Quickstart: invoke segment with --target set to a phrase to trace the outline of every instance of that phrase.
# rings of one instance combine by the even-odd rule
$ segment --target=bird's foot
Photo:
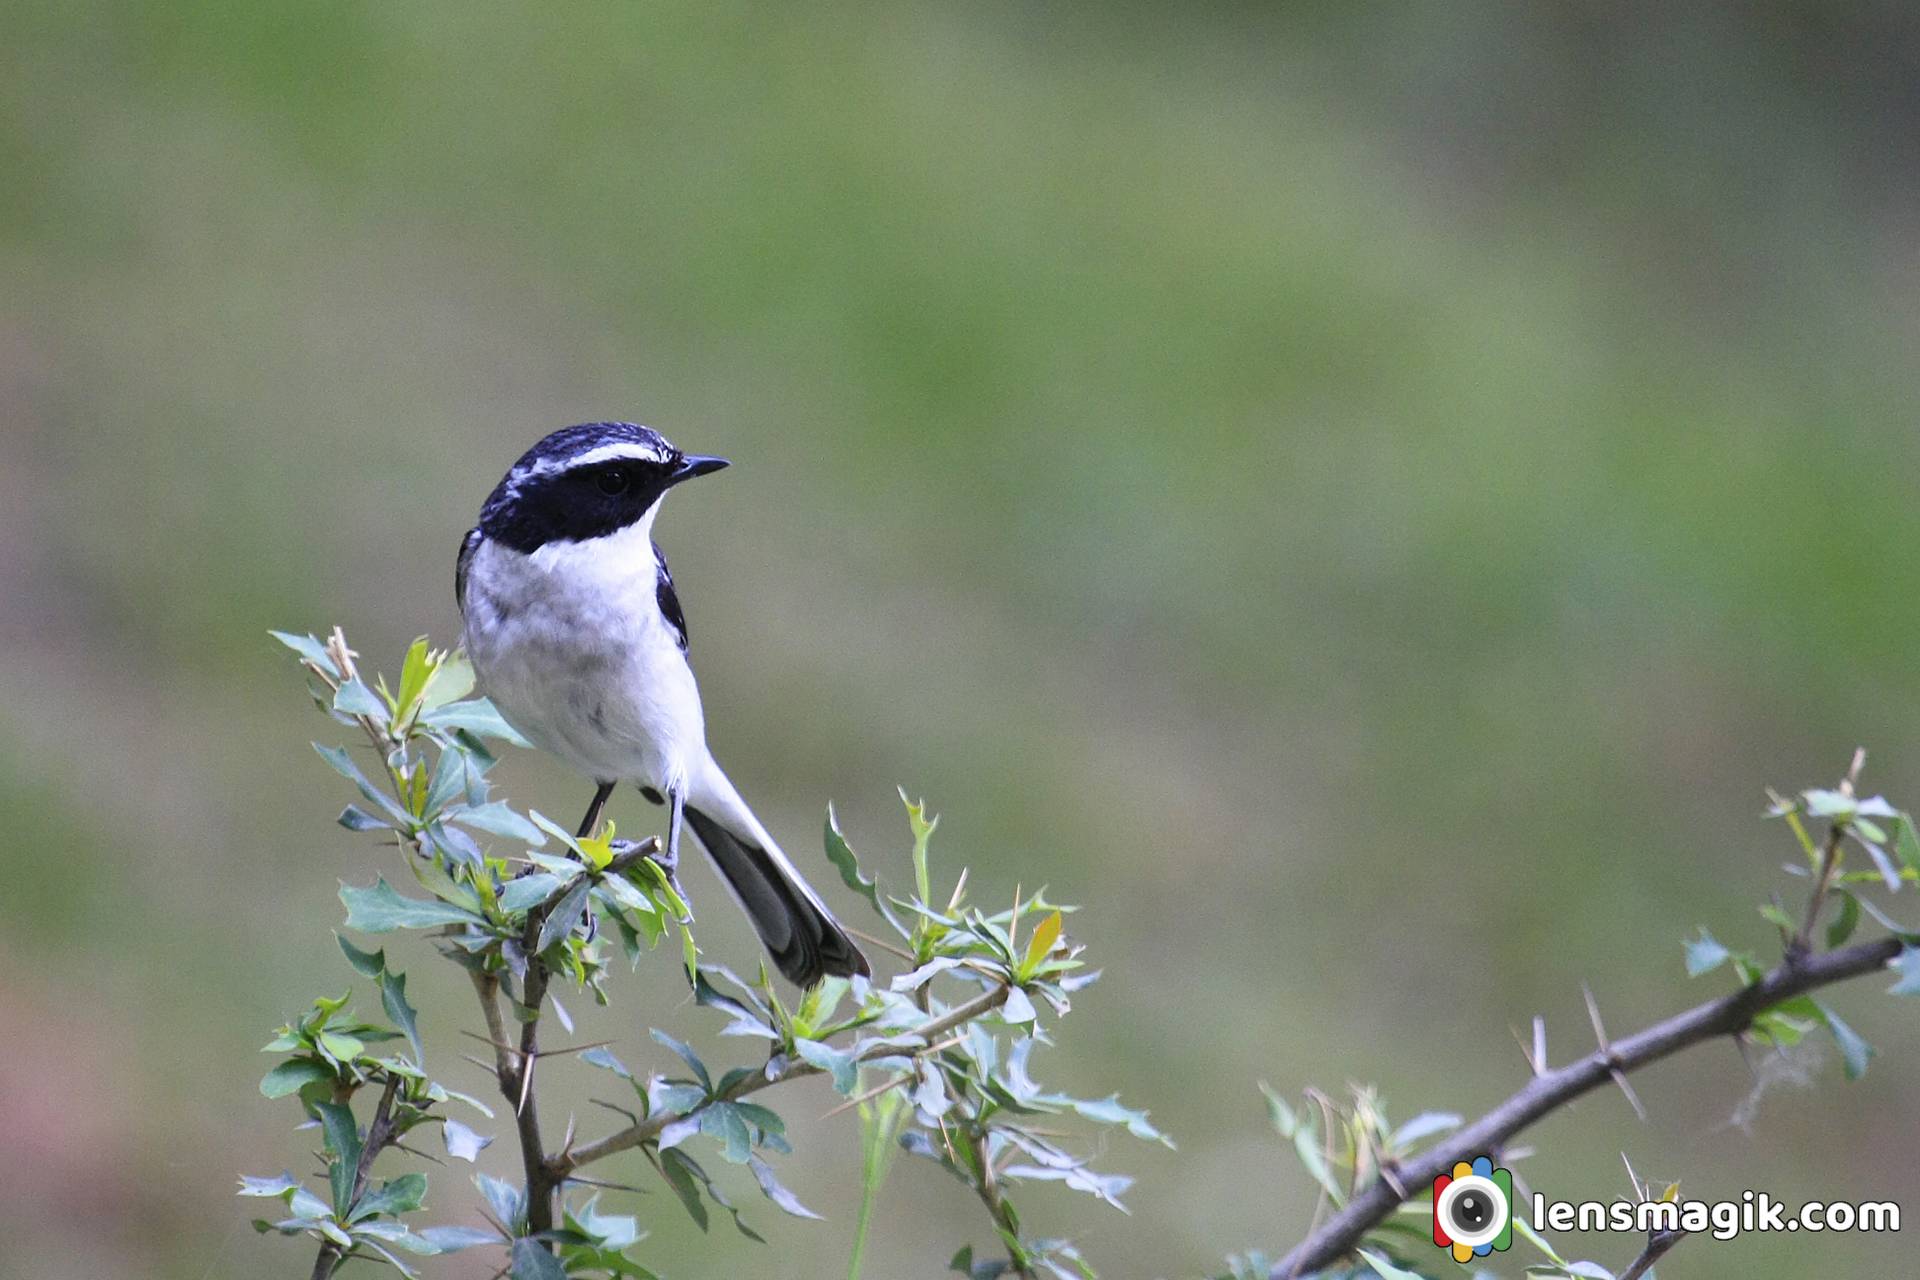
[[[691,924],[694,920],[689,897],[677,878],[678,852],[657,847],[647,853],[646,857],[661,869],[673,890],[687,907],[686,912],[680,923]],[[616,857],[634,850],[646,842],[621,839],[616,839],[609,848]]]

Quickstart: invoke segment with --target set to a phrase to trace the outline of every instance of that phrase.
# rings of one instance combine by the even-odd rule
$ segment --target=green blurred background
[[[1254,1087],[1378,1081],[1395,1112],[1484,1109],[1524,1076],[1510,1030],[1544,1012],[1556,1059],[1587,1049],[1582,979],[1619,1032],[1725,986],[1681,976],[1679,939],[1704,923],[1732,945],[1771,945],[1755,912],[1794,850],[1761,793],[1832,780],[1865,742],[1872,787],[1920,804],[1915,375],[1920,20],[1909,6],[1427,6],[707,5],[202,4],[13,0],[0,45],[0,800],[10,834],[0,925],[0,1275],[38,1279],[304,1275],[308,1251],[252,1234],[232,1176],[305,1167],[308,1140],[254,1090],[268,1029],[349,976],[331,937],[339,878],[369,879],[381,855],[331,822],[347,795],[306,744],[330,733],[266,629],[345,626],[371,665],[391,671],[415,633],[452,641],[454,546],[499,472],[541,432],[579,419],[633,417],[737,467],[673,501],[660,529],[686,603],[716,751],[812,875],[829,797],[865,856],[904,866],[897,782],[945,813],[936,851],[990,899],[1048,882],[1108,970],[1045,1063],[1064,1083],[1149,1105],[1180,1152],[1116,1142],[1105,1162],[1138,1173],[1129,1217],[1045,1188],[1021,1203],[1119,1276],[1200,1275],[1228,1251],[1296,1240],[1313,1204]],[[1740,1126],[1750,1076],[1730,1046],[1709,1047],[1640,1078],[1651,1122],[1601,1094],[1536,1129],[1522,1178],[1567,1199],[1621,1193],[1620,1154],[1692,1195],[1920,1201],[1920,1027],[1868,981],[1834,1001],[1883,1050],[1864,1082],[1843,1086],[1836,1056],[1796,1061]],[[827,1223],[754,1213],[774,1246],[694,1232],[665,1195],[644,1199],[645,1258],[673,1276],[826,1276],[844,1268],[859,1161],[853,1129],[816,1088],[782,1170]],[[985,1223],[935,1168],[903,1160],[885,1191],[868,1276],[934,1275]],[[1894,1273],[1914,1255],[1897,1237],[1690,1241],[1661,1270],[1686,1277]],[[581,1028],[648,1065],[647,1024],[698,1025],[667,962],[616,983],[617,1007]],[[473,1024],[463,983],[418,948],[409,962],[436,1073],[477,1091],[455,1033]],[[547,760],[515,752],[495,775],[513,800],[570,815],[585,789]],[[746,966],[753,944],[729,912],[707,911],[709,950]],[[434,1173],[438,1218],[471,1221],[465,1170]],[[1620,1266],[1625,1238],[1572,1245]],[[627,793],[615,812],[631,829],[654,813]],[[434,1273],[485,1278],[476,1257]]]

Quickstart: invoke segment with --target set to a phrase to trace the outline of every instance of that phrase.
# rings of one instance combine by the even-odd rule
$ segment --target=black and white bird
[[[827,975],[868,974],[865,956],[752,813],[707,748],[701,699],[688,656],[687,626],[665,559],[651,535],[663,497],[671,487],[729,465],[723,458],[684,454],[649,427],[605,421],[556,430],[526,452],[493,489],[459,551],[456,586],[468,650],[482,690],[516,731],[594,780],[598,786],[580,832],[590,834],[617,783],[632,782],[669,810],[668,857],[676,860],[683,817],[751,922],[781,974],[805,988]]]

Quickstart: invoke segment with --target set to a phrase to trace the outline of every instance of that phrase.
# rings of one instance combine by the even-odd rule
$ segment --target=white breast
[[[522,735],[598,781],[636,781],[663,790],[680,788],[705,754],[703,714],[692,671],[657,603],[657,568],[651,544],[652,513],[619,533],[581,543],[552,543],[529,555],[483,541],[469,566],[465,600],[466,642],[482,690]]]

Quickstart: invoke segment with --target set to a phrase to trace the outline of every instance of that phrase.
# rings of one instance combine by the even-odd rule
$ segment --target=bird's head
[[[486,537],[522,553],[531,553],[551,543],[583,542],[617,533],[651,517],[667,490],[683,481],[727,467],[727,459],[683,453],[653,429],[631,423],[603,422],[567,427],[549,434],[526,452],[503,477],[482,508],[479,526]]]

